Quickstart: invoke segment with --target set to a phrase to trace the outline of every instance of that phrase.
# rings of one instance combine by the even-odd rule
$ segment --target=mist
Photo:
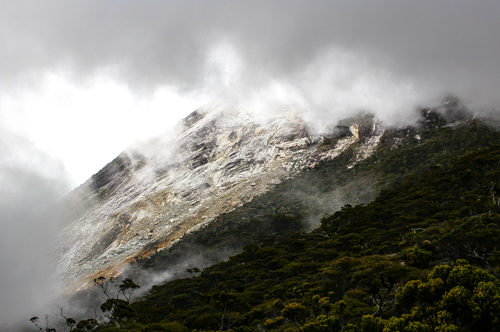
[[[56,264],[52,250],[55,250],[56,234],[61,226],[58,222],[57,214],[53,209],[56,203],[68,189],[67,177],[59,162],[48,157],[37,149],[32,142],[8,133],[4,129],[1,134],[0,147],[0,207],[1,214],[0,219],[0,288],[2,296],[0,302],[0,328],[15,322],[29,319],[34,312],[50,301],[59,290],[55,279],[54,270]]]
[[[70,173],[73,187],[80,184],[135,141],[165,130],[195,109],[208,103],[223,104],[232,109],[249,109],[257,115],[300,111],[312,128],[322,133],[342,118],[361,111],[374,113],[385,123],[397,125],[415,121],[414,107],[433,105],[446,95],[457,95],[470,108],[484,114],[498,114],[500,75],[500,44],[498,40],[500,3],[493,1],[472,2],[464,0],[429,2],[395,1],[386,0],[369,3],[362,1],[251,1],[149,1],[136,2],[84,0],[50,1],[21,0],[17,1],[0,1],[0,95],[1,121],[38,144],[45,152],[62,161]],[[51,138],[52,130],[65,137],[66,145]],[[43,132],[36,129],[40,122],[50,130]]]

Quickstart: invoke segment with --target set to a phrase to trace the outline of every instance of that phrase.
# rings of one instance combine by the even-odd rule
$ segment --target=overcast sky
[[[398,115],[404,119],[412,103],[423,103],[450,92],[486,107],[496,107],[499,101],[500,65],[500,1],[319,1],[212,1],[28,0],[2,1],[0,5],[0,119],[3,132],[8,131],[32,141],[35,146],[62,162],[72,186],[82,182],[133,141],[168,129],[171,124],[200,105],[214,99],[245,101],[253,107],[252,100],[278,99],[307,109],[311,117],[321,119],[369,108],[391,119]]]
[[[84,181],[136,140],[171,130],[177,121],[198,107],[211,102],[268,113],[279,108],[301,109],[311,126],[319,130],[345,116],[361,110],[373,112],[388,124],[411,122],[415,106],[434,103],[447,94],[456,94],[477,110],[498,113],[500,98],[500,1],[443,0],[437,1],[356,1],[253,0],[249,1],[69,0],[0,0],[0,221],[2,229],[0,239],[0,322],[27,304],[14,299],[39,296],[33,289],[44,283],[23,280],[22,275],[46,275],[48,263],[33,252],[52,235],[54,227],[40,212],[72,188]]]

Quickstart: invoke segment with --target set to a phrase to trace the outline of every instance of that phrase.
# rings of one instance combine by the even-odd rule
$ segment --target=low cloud
[[[20,0],[16,1],[0,1],[0,56],[1,83],[6,94],[29,90],[41,83],[39,78],[48,73],[63,73],[69,83],[77,85],[92,81],[97,77],[106,77],[127,87],[139,99],[153,98],[158,89],[173,89],[180,95],[200,100],[222,103],[235,107],[263,109],[266,114],[284,108],[305,110],[307,119],[317,128],[358,111],[372,111],[384,120],[397,124],[412,121],[414,107],[432,104],[447,94],[456,94],[475,109],[498,113],[500,98],[496,89],[500,84],[500,44],[498,40],[500,3],[496,1],[473,2],[464,0],[446,0],[437,2],[391,1],[323,1],[307,2],[295,0],[259,1],[155,1],[127,2],[112,0],[104,2],[95,0],[47,1]],[[138,103],[136,113],[148,119],[148,112]],[[165,107],[165,113],[180,113],[175,109]],[[110,104],[110,111],[120,105]]]
[[[377,67],[389,70],[395,78],[415,82],[416,87],[451,92],[470,98],[478,97],[488,102],[498,103],[497,88],[500,78],[500,46],[497,36],[500,26],[497,17],[500,7],[497,1],[485,1],[478,3],[462,0],[431,2],[394,1],[386,0],[374,2],[358,1],[317,1],[313,3],[301,1],[210,1],[126,2],[114,0],[104,2],[95,0],[45,1],[20,0],[0,2],[0,20],[2,49],[0,69],[3,83],[12,83],[21,77],[26,85],[26,77],[41,70],[51,71],[63,68],[70,69],[79,80],[101,71],[105,71],[138,88],[150,89],[158,85],[172,85],[190,90],[203,88],[206,84],[207,60],[212,56],[214,46],[223,43],[230,44],[240,55],[247,73],[257,74],[256,84],[262,77],[283,80],[292,85],[294,76],[334,47],[367,59]]]

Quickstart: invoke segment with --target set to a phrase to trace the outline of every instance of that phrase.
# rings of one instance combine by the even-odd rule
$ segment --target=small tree
[[[141,287],[129,278],[123,279],[120,284],[116,285],[116,279],[112,277],[108,279],[102,276],[94,279],[94,284],[101,289],[107,300],[99,307],[111,321],[123,321],[133,316],[133,311],[129,304],[135,291]],[[61,307],[60,316],[64,319],[65,331],[74,332],[85,332],[92,331],[99,327],[100,323],[97,321],[98,317],[96,311],[96,319],[92,318],[81,320],[77,323],[75,319],[66,316]],[[43,332],[56,332],[55,328],[49,326],[48,315],[45,315],[45,326],[41,325],[39,317],[35,316],[30,319],[30,322],[39,330]]]
[[[76,324],[76,320],[70,317],[67,317],[63,312],[63,308],[60,309],[60,314],[63,319],[64,319],[65,323],[65,324],[69,329],[70,332],[73,331],[73,328]]]
[[[47,313],[45,316],[45,327],[41,326],[39,317],[35,316],[31,318],[30,317],[30,322],[38,329],[43,332],[56,332],[56,329],[54,328],[49,327],[49,324],[48,319],[49,315]]]
[[[127,303],[129,303],[135,291],[141,287],[132,280],[133,279],[127,278],[122,281],[122,282],[119,286],[119,290],[123,295]]]
[[[292,302],[287,305],[282,309],[281,314],[284,318],[288,319],[293,322],[297,325],[305,320],[309,314],[309,312],[307,308],[301,304],[296,302]]]

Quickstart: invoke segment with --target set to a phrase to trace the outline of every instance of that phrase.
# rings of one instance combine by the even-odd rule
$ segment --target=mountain
[[[271,237],[263,240],[259,246],[249,245],[241,253],[191,276],[153,287],[147,295],[130,304],[114,307],[112,322],[101,325],[100,331],[176,331],[203,330],[262,331],[498,331],[500,307],[500,248],[500,198],[497,194],[500,189],[500,134],[484,126],[453,128],[455,137],[449,137],[448,143],[457,143],[460,136],[476,143],[469,151],[459,153],[443,162],[433,163],[407,175],[383,189],[371,203],[354,206],[348,205],[323,219],[320,226],[311,232],[301,232],[285,237]],[[410,157],[414,147],[402,147],[400,156]],[[420,146],[417,150],[422,158],[433,148]],[[442,128],[434,132],[444,143],[442,134],[451,134],[449,130]],[[402,159],[400,165],[409,165]]]
[[[140,261],[165,248],[169,248],[187,235],[203,228],[221,216],[236,210],[280,184],[321,163],[342,158],[343,168],[350,169],[374,153],[386,129],[372,116],[364,115],[343,121],[326,136],[312,134],[304,121],[299,116],[277,117],[258,122],[249,114],[216,110],[196,110],[184,120],[175,139],[157,138],[124,152],[72,193],[66,202],[69,208],[65,217],[69,222],[63,233],[58,269],[71,290],[85,287],[97,276],[114,276],[130,263]]]
[[[491,120],[475,118],[461,109],[459,104],[446,103],[439,107],[420,111],[421,119],[416,125],[403,128],[385,128],[368,114],[340,122],[331,135],[319,138],[317,143],[307,134],[319,156],[330,153],[343,142],[353,141],[332,158],[318,158],[313,167],[306,167],[268,186],[264,191],[220,214],[166,247],[131,263],[124,277],[132,277],[147,290],[131,301],[131,296],[138,286],[130,279],[121,279],[117,282],[105,277],[98,279],[92,298],[101,290],[117,288],[123,292],[114,297],[102,297],[102,310],[107,319],[95,318],[64,322],[83,331],[264,331],[498,331],[500,312],[500,181],[500,133]],[[145,277],[159,274],[175,274],[172,281]]]
[[[498,242],[500,235],[500,207],[499,186],[500,134],[492,119],[476,119],[456,100],[451,99],[436,107],[419,110],[420,119],[415,125],[402,128],[386,127],[367,113],[340,121],[327,135],[315,135],[299,116],[277,117],[261,121],[238,112],[198,110],[184,120],[174,140],[159,138],[125,151],[67,198],[67,217],[72,220],[65,232],[60,265],[70,290],[86,289],[75,294],[79,306],[93,306],[96,301],[103,301],[101,308],[108,319],[82,320],[75,331],[166,331],[209,330],[372,331],[495,330],[500,314],[500,266]],[[98,296],[100,290],[115,287],[120,291],[116,297]],[[133,278],[143,289],[134,303],[130,298],[137,285],[128,278]],[[108,277],[120,275],[120,287]],[[87,288],[93,279],[101,287]]]

